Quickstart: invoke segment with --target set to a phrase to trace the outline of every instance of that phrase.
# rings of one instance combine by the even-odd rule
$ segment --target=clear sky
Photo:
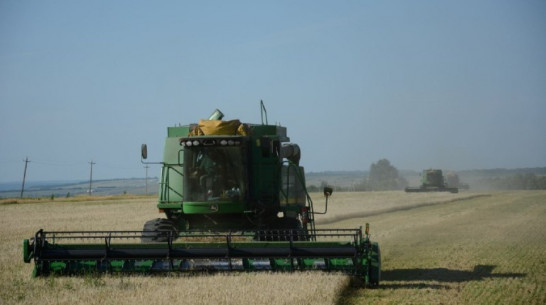
[[[372,162],[387,157],[396,168],[419,170],[432,167],[452,170],[546,166],[546,0],[438,1],[70,1],[32,1],[0,0],[0,182],[22,180],[25,156],[30,159],[27,180],[88,180],[90,160],[94,161],[93,176],[97,179],[144,177],[146,171],[140,161],[140,144],[148,143],[150,160],[160,161],[167,126],[197,122],[218,108],[230,119],[260,123],[259,100],[265,101],[269,122],[285,125],[292,142],[300,144],[305,171],[348,170],[368,170]],[[153,165],[148,175],[158,177],[160,169]]]

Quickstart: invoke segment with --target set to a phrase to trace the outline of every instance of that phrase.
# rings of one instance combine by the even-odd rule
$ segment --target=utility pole
[[[23,198],[24,189],[26,177],[27,168],[27,164],[32,161],[28,160],[28,157],[26,157],[26,159],[22,161],[25,162],[24,173],[23,179],[21,192],[20,197],[21,198]]]
[[[89,162],[90,166],[90,172],[89,189],[89,195],[92,196],[92,181],[93,165],[97,163],[94,163],[91,159],[91,162]]]
[[[149,166],[147,165],[145,166],[146,172],[146,177],[145,181],[146,189],[145,194],[148,195],[148,170]]]

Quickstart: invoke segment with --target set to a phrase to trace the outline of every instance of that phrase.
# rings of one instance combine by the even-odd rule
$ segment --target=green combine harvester
[[[67,275],[91,273],[132,273],[238,271],[280,271],[317,270],[345,272],[363,280],[366,285],[378,285],[380,280],[380,247],[369,239],[369,226],[353,229],[315,229],[314,214],[325,214],[332,188],[323,189],[326,200],[324,212],[314,211],[312,200],[306,190],[304,170],[300,163],[300,148],[289,141],[285,127],[267,124],[267,112],[262,102],[261,106],[262,124],[245,124],[238,120],[222,121],[223,115],[218,109],[207,119],[195,124],[168,128],[163,158],[160,182],[158,208],[166,217],[149,220],[141,231],[94,231],[52,232],[39,230],[34,237],[23,241],[24,262],[34,261],[34,276],[44,276],[55,274]],[[142,160],[147,159],[147,146],[142,144]]]
[[[447,184],[441,169],[430,169],[426,170],[423,170],[421,174],[421,186],[417,187],[406,187],[405,190],[407,192],[445,192],[458,193],[458,187],[451,187]]]

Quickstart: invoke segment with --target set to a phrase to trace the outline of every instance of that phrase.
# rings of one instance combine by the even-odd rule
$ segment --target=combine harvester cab
[[[304,169],[299,163],[301,153],[297,144],[289,143],[285,127],[267,124],[267,114],[262,102],[262,124],[244,124],[236,120],[222,121],[223,115],[218,109],[207,119],[195,124],[168,128],[163,159],[161,177],[157,207],[166,217],[149,220],[141,231],[94,231],[52,232],[41,230],[32,238],[23,240],[24,262],[34,261],[34,275],[98,273],[103,272],[144,273],[208,271],[281,271],[314,270],[344,272],[363,280],[366,285],[378,285],[380,280],[380,252],[378,244],[370,240],[368,223],[364,229],[315,229],[314,214],[325,214],[332,188],[324,188],[326,203],[324,212],[314,212],[313,203],[305,187]],[[142,160],[147,159],[147,146],[142,145]]]

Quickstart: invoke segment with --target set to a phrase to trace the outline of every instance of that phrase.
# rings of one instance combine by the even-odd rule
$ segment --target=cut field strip
[[[426,202],[414,204],[403,206],[398,206],[380,210],[372,211],[353,212],[349,214],[343,214],[321,220],[317,220],[317,225],[325,225],[334,223],[345,220],[357,218],[364,218],[381,215],[389,213],[404,211],[420,208],[451,203],[471,200],[476,198],[492,196],[489,194],[477,194],[474,195],[446,200],[440,201]]]

